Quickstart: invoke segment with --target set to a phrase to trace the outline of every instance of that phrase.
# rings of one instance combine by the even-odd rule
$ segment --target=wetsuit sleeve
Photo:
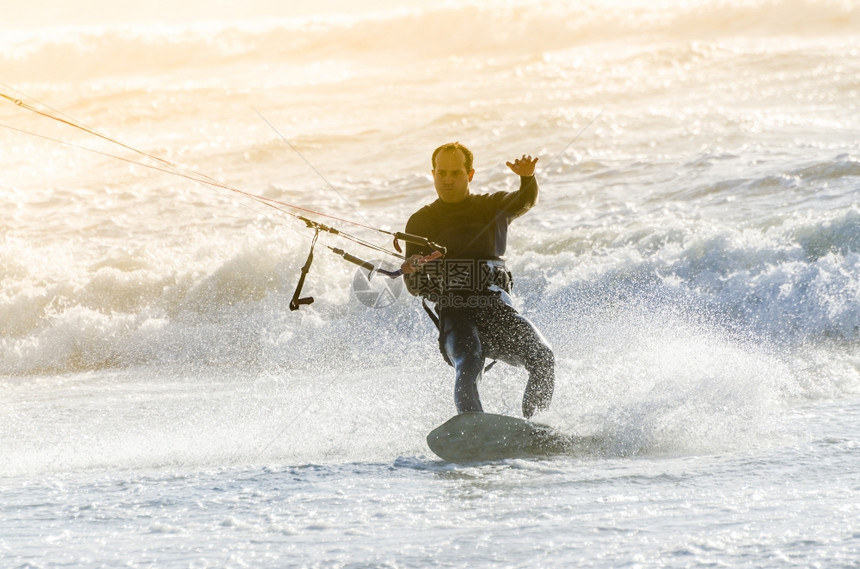
[[[498,208],[506,213],[509,220],[519,217],[528,211],[537,203],[539,191],[538,184],[535,176],[520,177],[520,187],[518,191],[514,192],[498,192],[493,196],[499,196],[497,206]]]

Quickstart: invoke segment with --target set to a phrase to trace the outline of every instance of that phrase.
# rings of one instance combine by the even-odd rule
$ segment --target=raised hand
[[[512,162],[508,161],[506,164],[514,173],[520,176],[525,177],[534,176],[535,168],[538,158],[530,155],[524,155],[520,158],[516,159]]]

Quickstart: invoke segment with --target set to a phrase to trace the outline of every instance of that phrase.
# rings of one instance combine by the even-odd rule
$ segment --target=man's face
[[[437,193],[440,199],[446,203],[457,203],[465,199],[469,194],[469,184],[474,174],[474,170],[467,171],[465,165],[465,157],[461,151],[456,149],[442,151],[436,156],[435,168],[432,172]]]

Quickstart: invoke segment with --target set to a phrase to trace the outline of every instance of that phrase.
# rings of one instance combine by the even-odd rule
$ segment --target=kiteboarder
[[[524,367],[530,375],[521,404],[525,419],[549,406],[554,386],[554,355],[546,341],[530,321],[515,310],[510,297],[512,277],[505,265],[504,257],[508,227],[511,221],[525,213],[537,203],[538,185],[534,175],[538,158],[525,155],[505,164],[521,178],[518,191],[472,194],[469,186],[475,173],[472,152],[462,144],[455,142],[440,146],[432,154],[432,173],[438,199],[415,212],[406,223],[405,233],[423,236],[447,248],[446,258],[427,262],[425,257],[432,251],[419,245],[407,243],[406,260],[401,267],[409,293],[423,297],[425,308],[438,325],[440,349],[445,360],[455,368],[455,403],[458,413],[483,412],[477,386],[488,358]]]

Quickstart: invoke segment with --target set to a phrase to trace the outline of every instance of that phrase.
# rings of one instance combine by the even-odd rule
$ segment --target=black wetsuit
[[[529,377],[522,404],[523,415],[527,418],[549,405],[554,387],[554,356],[547,343],[531,322],[514,310],[509,295],[512,279],[503,262],[509,222],[528,211],[537,201],[538,187],[535,177],[522,177],[519,191],[469,196],[457,204],[448,204],[438,199],[412,214],[404,230],[408,233],[422,236],[448,248],[444,260],[428,263],[420,271],[405,276],[406,288],[414,295],[419,295],[435,303],[435,311],[439,318],[439,341],[443,356],[456,370],[455,403],[459,413],[482,411],[477,385],[487,357],[527,368]],[[427,255],[430,251],[408,243],[406,257],[416,254]]]

